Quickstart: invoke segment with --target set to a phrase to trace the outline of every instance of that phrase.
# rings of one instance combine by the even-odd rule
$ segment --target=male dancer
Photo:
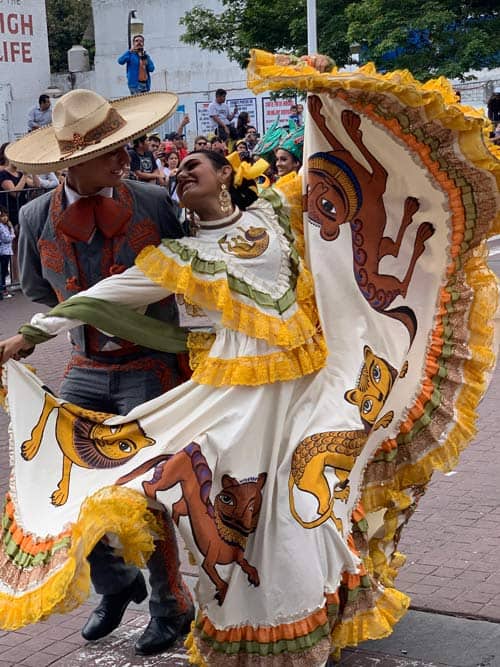
[[[19,259],[22,290],[32,300],[51,306],[110,275],[131,266],[136,256],[146,245],[157,245],[162,237],[180,237],[182,232],[164,188],[121,179],[130,159],[124,144],[163,122],[176,108],[176,97],[168,93],[152,93],[140,99],[140,116],[128,98],[112,105],[92,91],[76,90],[62,96],[55,106],[53,126],[24,137],[10,148],[21,164],[30,163],[35,170],[67,169],[66,183],[22,208],[20,218]],[[90,326],[82,326],[72,334],[73,353],[60,392],[61,398],[89,409],[124,414],[140,403],[152,399],[183,381],[187,376],[177,355],[146,349],[106,335]],[[149,602],[151,617],[148,627],[135,645],[136,653],[146,655],[164,651],[188,630],[193,616],[192,600],[180,574],[176,540],[170,516],[162,514],[165,539],[156,543],[156,548],[148,563],[152,591]],[[82,630],[84,638],[95,641],[118,627],[129,601],[141,602],[147,594],[143,575],[137,567],[127,566],[102,539],[89,556],[93,586],[103,597]],[[172,303],[151,306],[147,314],[160,319],[173,319],[175,310]]]

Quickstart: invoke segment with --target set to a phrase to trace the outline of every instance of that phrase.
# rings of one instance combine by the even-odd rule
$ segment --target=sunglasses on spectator
[[[206,145],[204,146],[208,145],[208,142],[206,141],[198,141],[197,140],[196,145]]]

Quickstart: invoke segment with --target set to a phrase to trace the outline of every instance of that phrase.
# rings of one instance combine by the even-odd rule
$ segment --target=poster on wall
[[[195,102],[197,135],[207,135],[211,132],[212,122],[208,114],[209,102]]]
[[[279,119],[280,125],[285,126],[288,124],[288,119],[290,115],[290,107],[296,103],[296,97],[272,99],[271,97],[262,97],[262,111],[264,128],[263,129],[264,133],[276,119]]]
[[[227,100],[231,113],[236,105],[239,108],[232,124],[236,124],[237,117],[240,112],[245,111],[249,114],[251,124],[257,126],[257,107],[255,98],[231,98]],[[212,126],[212,122],[208,114],[208,109],[210,102],[195,102],[197,133],[202,135],[206,135],[213,132]]]
[[[248,112],[250,119],[250,124],[254,126],[259,130],[257,126],[257,109],[256,100],[253,96],[249,98],[232,98],[228,101],[229,107],[232,112],[236,104],[238,111],[234,119],[233,124],[236,125],[236,121],[239,113],[244,112]]]

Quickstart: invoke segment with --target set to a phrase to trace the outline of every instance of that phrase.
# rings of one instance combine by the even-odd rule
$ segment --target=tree
[[[438,75],[454,78],[464,78],[465,73],[471,69],[492,68],[500,65],[500,49],[498,38],[500,31],[500,17],[497,0],[476,1],[438,0],[406,0],[404,4],[397,0],[361,0],[348,6],[347,13],[349,23],[348,38],[361,44],[364,56],[374,61],[379,69],[407,68],[419,79],[425,80]]]
[[[306,0],[222,0],[223,11],[219,13],[199,6],[185,13],[179,22],[187,28],[182,38],[185,43],[196,44],[206,50],[224,53],[232,60],[237,62],[243,67],[247,62],[251,48],[259,48],[271,51],[292,51],[299,56],[307,52]],[[346,62],[349,55],[349,43],[346,36],[348,25],[344,12],[349,0],[335,0],[335,14],[332,10],[332,0],[318,0],[317,4],[319,47],[319,51],[330,56],[337,62]]]
[[[407,67],[419,79],[424,80],[441,75],[461,78],[468,70],[500,66],[500,49],[497,41],[500,30],[500,16],[497,0],[409,0],[403,3],[399,0],[359,0],[355,2],[347,0],[317,0],[319,51],[330,56],[341,66],[349,62],[350,44],[359,43],[363,62],[374,61],[380,71]],[[307,37],[306,16],[306,0],[221,0],[222,13],[197,6],[180,19],[186,30],[182,40],[208,50],[222,52],[243,66],[251,48],[261,48],[271,51],[285,50],[300,55],[306,52]]]
[[[67,52],[73,45],[81,44],[83,35],[92,19],[92,5],[91,0],[46,0],[46,10],[51,71],[56,72],[67,71]],[[93,42],[83,44],[86,48],[90,47],[91,55],[93,51]]]

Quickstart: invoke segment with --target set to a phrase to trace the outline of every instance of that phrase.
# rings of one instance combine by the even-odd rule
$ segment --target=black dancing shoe
[[[104,637],[110,633],[119,626],[126,608],[131,601],[138,603],[142,602],[147,596],[147,590],[144,578],[141,572],[139,572],[133,582],[128,586],[118,593],[103,596],[100,603],[92,613],[81,632],[82,636],[89,641],[94,641]]]
[[[188,612],[174,617],[151,617],[149,623],[144,632],[135,644],[135,653],[138,655],[152,655],[164,652],[172,646],[180,638],[184,636],[189,632],[194,616],[194,610],[192,607]]]

